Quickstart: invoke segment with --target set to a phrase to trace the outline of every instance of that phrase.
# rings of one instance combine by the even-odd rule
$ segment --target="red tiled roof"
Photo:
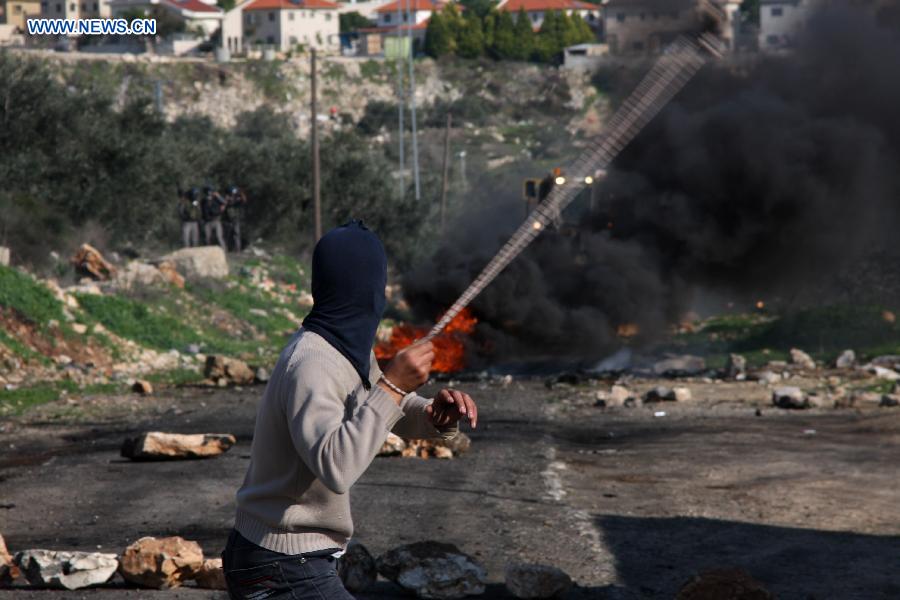
[[[585,10],[598,11],[602,9],[599,5],[592,4],[578,0],[507,0],[498,7],[502,11],[517,12],[522,9],[526,12],[530,12],[558,10]]]
[[[219,13],[223,12],[222,9],[214,5],[208,4],[199,0],[166,0],[169,5],[182,10],[193,12],[200,12]]]
[[[386,26],[380,27],[361,28],[354,31],[362,33],[388,33],[395,32],[398,30],[397,26]],[[411,26],[405,24],[400,26],[400,31],[406,32],[412,29],[413,31],[426,29],[428,24],[428,19],[422,22]]]
[[[410,11],[438,11],[444,6],[445,2],[430,0],[409,0]],[[378,8],[375,12],[382,13],[388,12],[395,13],[398,9],[398,3],[399,1],[401,11],[405,11],[407,7],[407,0],[395,0]]]
[[[256,0],[243,9],[246,10],[268,10],[291,9],[304,9],[308,10],[313,9],[338,9],[339,5],[328,0]]]

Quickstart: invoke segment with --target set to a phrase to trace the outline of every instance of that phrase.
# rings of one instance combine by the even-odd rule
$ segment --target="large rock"
[[[167,280],[161,272],[155,266],[137,261],[132,261],[123,269],[116,273],[113,282],[116,287],[121,290],[129,290],[135,288],[146,287],[166,284]]]
[[[814,370],[816,367],[816,363],[808,354],[801,350],[793,347],[790,351],[790,359],[791,363],[803,369]]]
[[[844,351],[836,358],[835,365],[836,368],[844,369],[853,367],[856,363],[856,357],[855,352],[851,349],[849,349]]]
[[[463,553],[453,544],[430,541],[424,541],[398,547],[387,552],[377,559],[377,567],[380,574],[421,598],[432,599],[455,599],[484,593],[487,576],[485,569],[471,557]]]
[[[512,564],[507,566],[505,576],[505,584],[508,590],[517,598],[530,599],[542,599],[562,596],[572,586],[572,580],[564,571],[552,566],[537,564]]]
[[[746,358],[738,354],[730,354],[725,369],[725,375],[729,378],[742,378],[746,377],[746,373],[747,363]]]
[[[743,570],[736,568],[726,568],[707,571],[695,576],[683,586],[677,595],[675,600],[774,600],[775,596],[765,589],[762,584]]]
[[[102,584],[108,581],[116,571],[119,565],[116,555],[112,554],[69,551],[58,551],[39,549],[20,551],[15,558],[15,562],[31,585],[72,590]]]
[[[365,546],[353,540],[349,545],[345,553],[340,559],[338,565],[338,573],[346,589],[351,592],[356,593],[363,592],[377,580],[377,567],[374,559]]]
[[[255,379],[255,372],[244,362],[240,360],[220,355],[211,355],[206,358],[204,370],[205,377],[217,382],[224,380],[225,384],[242,385],[249,385],[254,383]]]
[[[225,590],[227,587],[221,558],[205,559],[195,577],[195,579],[198,587],[206,589]]]
[[[161,260],[172,263],[180,274],[189,280],[208,278],[225,278],[229,275],[228,265],[225,253],[220,246],[203,246],[205,247],[184,248],[164,256]]]
[[[185,278],[178,272],[174,263],[165,260],[159,263],[157,267],[162,277],[170,284],[183,289],[185,286]]]
[[[120,572],[126,581],[148,588],[161,589],[179,587],[185,580],[194,579],[203,567],[204,562],[202,549],[197,542],[189,541],[177,536],[163,538],[145,537],[138,540],[126,548],[120,560]]]
[[[146,432],[134,438],[126,439],[121,449],[121,455],[132,460],[155,460],[205,458],[216,456],[225,452],[233,446],[236,440],[232,434],[179,434],[159,432]]]
[[[787,386],[774,389],[772,396],[772,402],[774,406],[786,409],[801,409],[808,408],[810,405],[806,394],[798,387]]]
[[[669,357],[654,364],[653,371],[656,375],[676,376],[687,376],[699,374],[706,370],[706,365],[705,360],[701,357],[688,355]]]

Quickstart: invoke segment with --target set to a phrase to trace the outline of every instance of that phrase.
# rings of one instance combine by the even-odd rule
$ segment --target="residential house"
[[[604,9],[604,28],[606,41],[612,55],[656,54],[681,35],[701,31],[705,26],[706,18],[711,16],[719,21],[719,32],[723,40],[729,47],[733,47],[736,34],[741,0],[634,0],[607,0]]]
[[[497,10],[510,12],[517,16],[521,10],[525,12],[534,30],[540,29],[546,13],[552,11],[564,12],[569,15],[579,15],[590,25],[596,28],[600,26],[602,10],[599,5],[576,0],[501,0]]]
[[[340,46],[338,5],[328,0],[255,0],[243,9],[244,15],[244,36],[247,42],[253,44],[267,44],[280,51],[287,51],[301,44],[305,46],[325,51],[337,51]]]
[[[761,51],[776,51],[789,48],[795,44],[797,37],[805,26],[813,11],[820,2],[816,0],[760,0],[760,13],[759,46]]]
[[[215,4],[215,0],[109,0],[113,18],[117,18],[126,15],[132,15],[136,12],[142,12],[147,15],[153,15],[157,10],[162,10],[184,22],[186,30],[200,33],[203,37],[208,37],[221,27],[224,11]]]
[[[242,54],[246,52],[244,33],[244,9],[251,4],[254,0],[239,0],[235,6],[224,13],[221,26],[221,35],[220,46],[228,50],[230,54]]]
[[[14,29],[25,32],[26,28],[26,22],[29,17],[41,17],[41,4],[40,0],[3,0],[0,4],[0,23],[5,24],[12,25]]]
[[[375,11],[376,19],[375,27],[358,29],[357,54],[363,56],[382,55],[388,53],[408,54],[410,50],[408,39],[412,37],[412,50],[417,53],[423,48],[429,19],[436,12],[440,12],[448,2],[441,0],[395,0],[379,6]],[[392,38],[396,43],[389,49],[390,43],[387,38]]]

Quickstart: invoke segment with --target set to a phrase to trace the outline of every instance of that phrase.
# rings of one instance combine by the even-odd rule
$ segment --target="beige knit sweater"
[[[287,554],[296,554],[332,548],[345,548],[353,532],[348,491],[373,460],[390,431],[407,438],[454,437],[458,428],[439,433],[426,419],[425,409],[431,401],[411,393],[404,397],[399,406],[382,388],[375,385],[381,374],[373,353],[370,372],[371,390],[365,389],[358,374],[347,359],[316,333],[301,329],[283,350],[273,371],[257,413],[249,467],[243,484],[237,493],[236,529],[247,539],[266,549]]]

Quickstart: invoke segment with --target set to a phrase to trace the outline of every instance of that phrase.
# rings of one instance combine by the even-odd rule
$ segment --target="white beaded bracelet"
[[[380,378],[389,388],[401,396],[405,396],[409,393],[404,391],[392,382],[383,374],[382,374]]]

